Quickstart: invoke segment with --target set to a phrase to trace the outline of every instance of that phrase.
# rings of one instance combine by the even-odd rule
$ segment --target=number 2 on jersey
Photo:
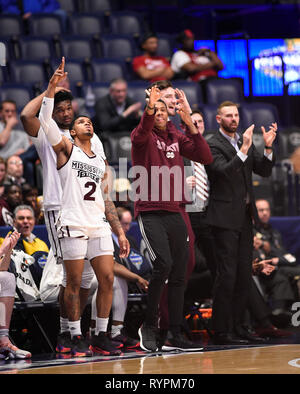
[[[83,186],[86,188],[90,188],[90,189],[84,196],[84,200],[93,201],[95,201],[95,197],[92,195],[95,193],[96,189],[96,183],[92,182],[88,182]]]

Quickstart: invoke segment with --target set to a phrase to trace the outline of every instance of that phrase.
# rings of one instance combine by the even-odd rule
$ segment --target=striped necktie
[[[203,205],[203,209],[207,205],[209,196],[209,183],[208,179],[207,174],[203,165],[199,163],[195,162],[193,162],[194,166],[194,174],[196,182],[196,186],[195,189],[196,191],[195,202],[199,201],[200,205]]]

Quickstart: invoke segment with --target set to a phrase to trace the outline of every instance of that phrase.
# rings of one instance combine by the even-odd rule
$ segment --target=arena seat
[[[134,12],[122,11],[117,11],[119,12],[114,12],[110,14],[109,19],[110,30],[112,34],[116,34],[129,35],[136,37],[141,36],[144,32],[144,25],[143,20],[139,14]]]
[[[276,122],[279,126],[279,118],[277,109],[274,105],[270,103],[260,102],[253,102],[251,103],[242,103],[239,109],[242,127],[245,129],[249,127],[251,124],[255,124],[254,133],[261,133],[261,126],[264,126],[267,131],[272,122]]]
[[[206,80],[204,85],[206,100],[206,104],[213,104],[218,105],[224,101],[231,101],[235,103],[240,103],[244,101],[244,96],[241,82],[233,78],[227,78],[229,79],[221,78],[214,78]]]
[[[125,62],[122,60],[105,58],[103,59],[99,59],[95,60],[95,59],[91,62],[91,66],[94,78],[93,79],[94,82],[109,82],[116,78],[122,78],[127,79],[127,71]]]
[[[201,89],[197,83],[190,81],[174,80],[172,83],[174,87],[184,91],[184,92],[189,103],[192,109],[199,108],[199,106],[203,104],[204,103]]]
[[[50,61],[55,55],[53,44],[51,39],[35,37],[29,37],[23,36],[18,40],[19,50],[19,59],[26,60],[30,59],[35,61],[36,60],[42,60],[47,59]]]
[[[62,55],[66,57],[67,61],[71,60],[75,60],[88,58],[90,59],[95,56],[94,49],[90,40],[86,40],[86,39],[79,36],[68,36],[61,39],[61,43]]]
[[[96,34],[98,35],[102,34],[106,32],[105,25],[104,16],[97,14],[98,15],[92,14],[75,14],[69,19],[71,34],[81,36],[91,36]]]
[[[108,0],[78,0],[77,2],[78,6],[78,10],[81,14],[82,12],[89,13],[97,13],[101,12],[110,13],[112,10],[112,6],[110,1]]]
[[[0,37],[2,38],[7,37],[18,36],[22,36],[24,33],[24,28],[22,18],[16,15],[1,14],[3,15],[0,15],[0,27],[1,25],[0,33]]]
[[[128,84],[128,95],[136,101],[141,102],[143,106],[144,105],[146,104],[145,98],[146,98],[145,88],[146,90],[149,85],[149,83],[144,81],[129,81]]]
[[[106,35],[101,37],[103,52],[104,57],[111,58],[117,58],[122,59],[127,61],[131,61],[136,55],[136,47],[133,39],[127,36],[121,35]]]
[[[45,36],[61,35],[64,33],[63,28],[60,17],[56,15],[52,14],[32,14],[28,20],[29,34],[32,36],[40,37]]]
[[[17,60],[19,61],[10,62],[10,66],[11,78],[13,82],[20,83],[24,83],[25,80],[29,84],[39,83],[43,83],[48,80],[44,66],[40,61],[33,62],[35,61]]]
[[[24,107],[33,97],[33,93],[31,85],[26,84],[6,83],[1,86],[0,91],[0,100],[12,100],[16,102],[18,112],[20,112]]]
[[[158,40],[158,44],[157,55],[159,56],[163,56],[170,60],[173,54],[175,45],[174,38],[172,35],[164,33],[158,33],[157,36]]]
[[[88,83],[83,85],[83,96],[85,97],[87,93],[87,90],[90,86],[95,96],[95,98],[96,100],[100,98],[105,96],[109,91],[109,83],[103,82],[90,82]]]

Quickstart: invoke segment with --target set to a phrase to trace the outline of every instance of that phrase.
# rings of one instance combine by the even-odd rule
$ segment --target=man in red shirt
[[[145,54],[135,57],[132,63],[133,69],[139,78],[152,82],[160,80],[169,80],[173,78],[174,73],[167,58],[161,56],[157,56],[156,54],[158,46],[158,40],[157,36],[153,33],[148,33],[141,39],[141,47]]]

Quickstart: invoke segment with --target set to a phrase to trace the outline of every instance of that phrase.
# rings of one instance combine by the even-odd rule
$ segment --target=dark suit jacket
[[[140,118],[136,116],[136,113],[132,113],[126,118],[118,114],[115,107],[110,95],[109,94],[97,100],[95,107],[95,122],[98,130],[110,132],[117,132],[126,131],[130,132],[136,127],[139,122]],[[132,104],[137,102],[131,98],[127,96],[125,102],[125,110]]]
[[[253,144],[248,151],[248,157],[245,162],[240,159],[235,149],[225,137],[218,131],[208,142],[214,159],[212,164],[206,166],[207,171],[210,184],[210,193],[209,204],[207,210],[207,220],[209,224],[220,227],[235,230],[240,230],[243,224],[246,210],[246,197],[248,192],[250,199],[252,215],[254,220],[258,220],[254,194],[252,184],[252,172],[264,177],[270,177],[275,160],[273,152],[273,160],[271,161],[260,154],[258,152]],[[242,137],[240,137],[239,146],[242,144]]]

